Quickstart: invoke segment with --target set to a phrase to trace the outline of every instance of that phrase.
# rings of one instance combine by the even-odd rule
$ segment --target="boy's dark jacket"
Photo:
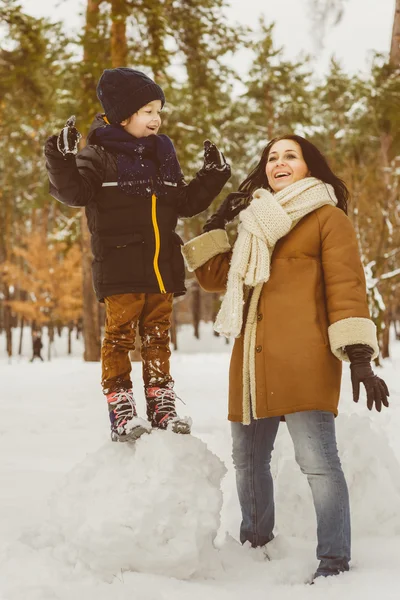
[[[69,206],[85,208],[89,230],[91,234],[93,283],[97,298],[101,301],[107,296],[131,292],[152,293],[168,292],[180,295],[186,292],[184,283],[185,271],[181,248],[182,241],[175,231],[178,218],[193,216],[205,210],[219,193],[231,175],[229,169],[223,171],[201,169],[189,184],[171,188],[160,198],[148,198],[126,194],[116,186],[104,186],[103,184],[117,181],[117,157],[94,144],[95,128],[106,125],[101,115],[97,115],[87,138],[87,145],[77,156],[69,155],[64,156],[58,152],[54,135],[49,139],[45,147],[46,163],[50,184],[50,194],[56,199]]]

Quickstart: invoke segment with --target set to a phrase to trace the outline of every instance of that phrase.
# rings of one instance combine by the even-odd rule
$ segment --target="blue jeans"
[[[285,415],[288,430],[294,445],[296,460],[302,472],[306,474],[312,493],[317,520],[317,557],[321,562],[320,567],[348,570],[351,537],[349,499],[347,486],[341,466],[336,443],[334,416],[331,412],[317,411],[306,411]],[[274,517],[274,503],[273,482],[270,469],[271,456],[281,417],[272,417],[251,421],[250,425],[232,422],[233,451],[232,455],[236,473],[237,488],[242,514],[240,537],[241,542],[249,541],[253,547],[264,545],[273,539]]]

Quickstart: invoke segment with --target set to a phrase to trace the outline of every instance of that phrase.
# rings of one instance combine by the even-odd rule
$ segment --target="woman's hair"
[[[263,151],[259,162],[253,170],[241,184],[238,189],[249,201],[254,191],[259,188],[265,188],[272,191],[267,179],[266,170],[266,165],[271,148],[278,141],[287,139],[297,142],[301,148],[303,156],[312,177],[319,179],[327,184],[331,184],[334,189],[338,202],[337,206],[347,214],[347,205],[349,197],[349,192],[344,182],[334,174],[328,164],[327,160],[314,144],[302,137],[294,134],[289,134],[274,138],[268,144]]]

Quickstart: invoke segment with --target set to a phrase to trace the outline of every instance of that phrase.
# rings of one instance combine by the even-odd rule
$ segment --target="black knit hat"
[[[142,107],[154,100],[160,100],[163,107],[165,101],[165,97],[162,89],[155,82],[142,72],[137,70],[125,67],[104,70],[96,89],[98,98],[101,103],[108,120],[112,124],[118,124],[135,113]]]

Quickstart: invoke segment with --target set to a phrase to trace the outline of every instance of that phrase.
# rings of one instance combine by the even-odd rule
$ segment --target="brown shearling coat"
[[[354,343],[367,343],[377,352],[375,327],[370,318],[367,300],[365,279],[353,226],[343,211],[330,205],[326,205],[305,216],[287,235],[279,240],[272,255],[270,279],[263,286],[258,306],[255,357],[256,418],[278,416],[306,410],[323,410],[337,414],[342,370],[341,360],[348,360],[344,346]],[[225,292],[231,252],[226,232],[215,230],[204,234],[185,244],[183,251],[189,270],[194,270],[201,287],[210,292]],[[229,382],[229,420],[243,422],[243,334],[235,340],[231,358]]]

